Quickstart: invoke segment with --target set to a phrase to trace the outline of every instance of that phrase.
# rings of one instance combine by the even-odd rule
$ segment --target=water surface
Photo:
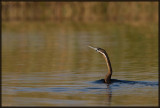
[[[25,24],[4,24],[2,30],[2,105],[5,106],[158,106],[158,41],[157,26],[138,27],[126,25],[102,24],[50,24],[29,23]],[[108,86],[102,82],[102,80],[107,71],[105,60],[100,54],[88,47],[89,44],[95,47],[100,47],[106,50],[110,58],[112,64],[113,72],[112,78],[117,80]]]

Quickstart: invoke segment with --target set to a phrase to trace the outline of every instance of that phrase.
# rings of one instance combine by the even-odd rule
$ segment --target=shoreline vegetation
[[[2,22],[10,22],[39,21],[46,21],[54,23],[60,22],[64,22],[68,21],[85,23],[106,22],[119,23],[119,24],[123,23],[128,24],[134,24],[132,25],[140,24],[153,23],[158,24],[158,2],[2,2]]]

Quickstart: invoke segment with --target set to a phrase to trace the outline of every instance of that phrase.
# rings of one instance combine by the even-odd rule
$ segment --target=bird
[[[104,49],[100,48],[96,48],[91,46],[87,46],[94,50],[103,55],[104,58],[106,62],[108,70],[107,74],[105,75],[104,82],[108,84],[112,83],[111,82],[112,70],[112,68],[111,63],[109,57],[107,53]]]

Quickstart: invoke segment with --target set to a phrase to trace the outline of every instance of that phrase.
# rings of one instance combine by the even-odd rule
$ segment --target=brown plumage
[[[89,46],[91,48],[102,54],[107,64],[108,70],[108,71],[104,79],[105,83],[109,84],[110,83],[111,83],[112,70],[111,63],[109,57],[107,53],[104,49],[100,48],[96,48]]]

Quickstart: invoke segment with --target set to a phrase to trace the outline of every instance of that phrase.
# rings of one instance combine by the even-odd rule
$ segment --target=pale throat
[[[108,70],[108,74],[112,74],[112,70],[110,66],[112,64],[109,64],[109,60],[107,59],[109,59],[107,55],[101,52],[100,52],[104,57],[107,64]]]

